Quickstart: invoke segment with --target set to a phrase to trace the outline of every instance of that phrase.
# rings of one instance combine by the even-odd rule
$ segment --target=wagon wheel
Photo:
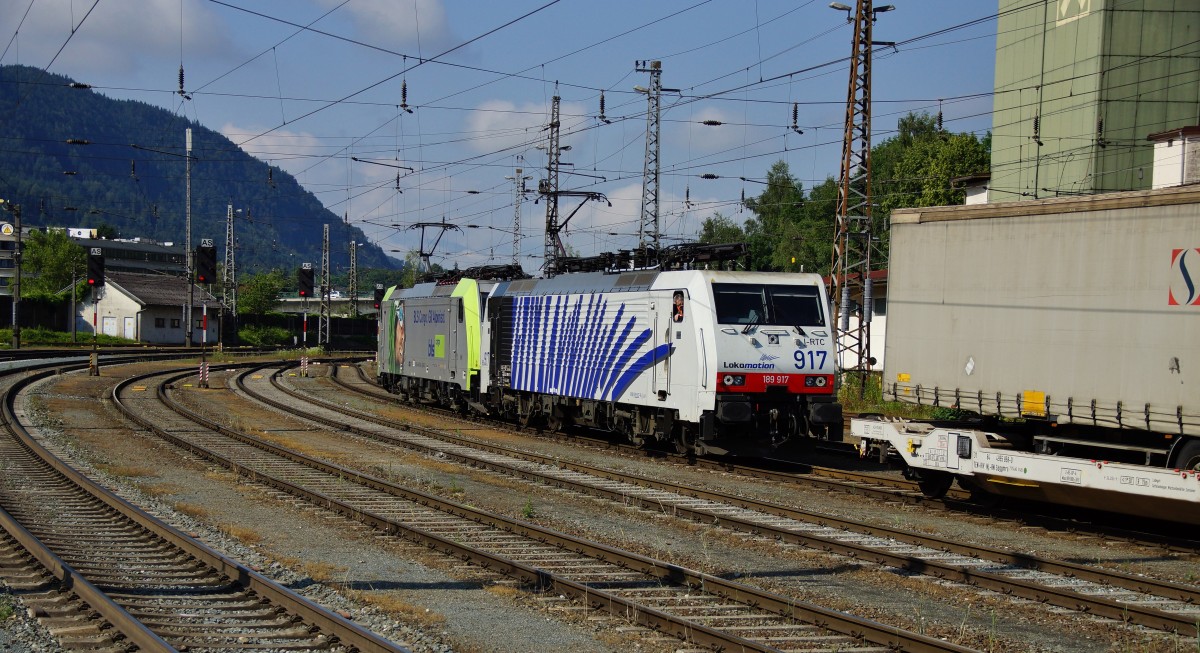
[[[944,497],[954,482],[954,477],[952,474],[945,472],[925,470],[921,470],[915,475],[915,479],[922,493],[927,497],[937,499]]]
[[[1200,441],[1193,440],[1184,444],[1180,451],[1175,467],[1183,470],[1200,471]]]

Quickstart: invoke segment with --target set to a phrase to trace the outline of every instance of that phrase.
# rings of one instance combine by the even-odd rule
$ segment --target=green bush
[[[77,342],[72,344],[72,337],[70,332],[57,331],[38,327],[27,327],[21,329],[21,346],[49,346],[54,347],[69,346],[73,344],[90,345],[93,339],[91,332],[77,331]],[[125,346],[142,344],[136,341],[118,337],[98,334],[97,339],[97,344],[109,346]],[[10,348],[12,343],[12,328],[1,328],[0,333],[0,348]]]
[[[883,398],[881,373],[871,372],[866,375],[866,386],[863,390],[863,374],[851,371],[842,373],[842,384],[839,390],[839,401],[846,413],[877,413],[892,417],[901,417],[911,419],[946,419],[935,416],[940,412],[947,412],[949,409],[918,405],[894,401],[885,401]]]
[[[243,326],[238,331],[238,338],[242,344],[254,347],[289,347],[293,345],[293,333],[281,327],[259,326]]]
[[[0,622],[4,622],[11,618],[15,612],[15,601],[11,594],[0,594]]]

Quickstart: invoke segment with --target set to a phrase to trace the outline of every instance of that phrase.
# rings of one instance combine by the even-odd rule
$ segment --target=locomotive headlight
[[[823,375],[816,378],[815,383],[817,387],[825,387],[827,383],[827,379]]]
[[[828,380],[826,376],[806,376],[804,380],[805,387],[824,387],[828,384]]]
[[[741,375],[725,374],[723,381],[726,386],[743,386],[745,383],[745,376]]]

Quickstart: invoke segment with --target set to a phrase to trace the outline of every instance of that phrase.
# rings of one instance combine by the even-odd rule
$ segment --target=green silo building
[[[988,201],[995,202],[1150,188],[1153,151],[1148,135],[1188,126],[1200,125],[1200,0],[999,0],[991,172]]]

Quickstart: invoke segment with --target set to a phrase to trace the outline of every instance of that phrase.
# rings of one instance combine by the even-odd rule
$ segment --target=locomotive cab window
[[[802,326],[825,326],[821,308],[818,288],[811,286],[786,286],[778,285],[714,283],[712,287],[718,323],[723,324]]]

